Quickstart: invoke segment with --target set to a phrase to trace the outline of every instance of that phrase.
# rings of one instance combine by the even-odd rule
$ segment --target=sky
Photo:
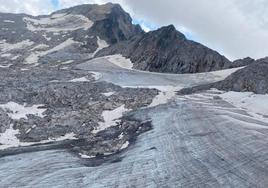
[[[141,25],[143,29],[147,31],[154,30],[162,26],[173,24],[177,29],[183,33],[190,39],[201,43],[219,52],[232,60],[249,56],[256,59],[268,56],[268,0],[177,0],[7,0],[0,0],[0,12],[25,13],[33,15],[48,14],[56,10],[80,4],[93,4],[91,3],[101,4],[109,2],[119,3],[133,17],[133,22]]]

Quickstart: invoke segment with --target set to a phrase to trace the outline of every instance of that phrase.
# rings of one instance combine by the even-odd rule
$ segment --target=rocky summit
[[[267,96],[255,93],[267,93],[267,59],[255,60],[248,58],[232,62],[219,53],[193,41],[189,40],[172,25],[160,28],[154,31],[144,32],[139,25],[134,25],[130,16],[117,4],[108,3],[103,5],[81,5],[58,11],[49,15],[35,16],[20,14],[0,13],[0,178],[0,188],[19,187],[32,188],[62,187],[66,188],[83,187],[101,188],[130,187],[261,187],[268,188],[268,165],[267,161],[268,149],[268,121]],[[179,91],[189,91],[184,95],[177,95]]]

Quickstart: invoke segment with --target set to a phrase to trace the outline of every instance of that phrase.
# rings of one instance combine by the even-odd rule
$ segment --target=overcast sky
[[[268,0],[0,0],[0,12],[21,12],[35,15],[42,14],[47,14],[55,10],[83,3],[104,3],[109,1],[120,3],[125,10],[130,13],[133,18],[135,23],[140,23],[145,30],[151,30],[164,25],[173,24],[189,38],[202,43],[218,51],[232,60],[249,56],[255,58],[259,58],[268,56]]]

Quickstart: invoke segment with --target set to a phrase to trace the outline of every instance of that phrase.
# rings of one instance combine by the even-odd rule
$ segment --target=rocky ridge
[[[149,32],[111,46],[100,51],[98,55],[99,56],[114,54],[122,54],[133,62],[135,70],[136,69],[154,72],[175,73],[191,73],[206,72],[224,69],[225,67],[229,67],[231,63],[228,59],[216,52],[204,46],[203,45],[187,39],[183,34],[176,30],[173,25],[168,25],[170,26],[163,27],[158,30]]]

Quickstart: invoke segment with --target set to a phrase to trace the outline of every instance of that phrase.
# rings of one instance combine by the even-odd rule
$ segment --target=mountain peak
[[[184,40],[186,39],[185,35],[177,30],[176,30],[175,26],[171,24],[172,25],[165,26],[158,29],[154,31],[151,32],[158,35],[158,36],[162,36],[159,38],[163,38],[167,39],[172,38],[176,40]]]

